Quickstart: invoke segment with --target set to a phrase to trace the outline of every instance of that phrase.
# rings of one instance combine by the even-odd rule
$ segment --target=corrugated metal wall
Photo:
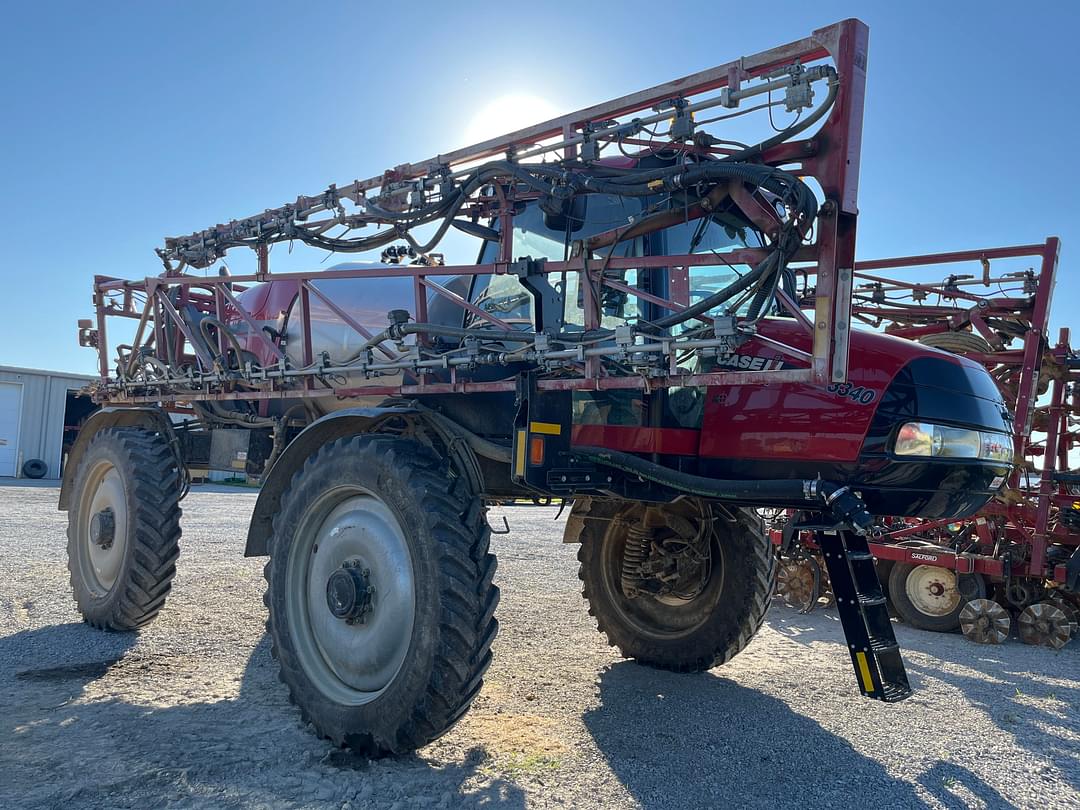
[[[43,460],[48,466],[47,478],[55,479],[60,477],[60,458],[62,443],[67,390],[83,388],[92,377],[29,369],[0,366],[0,382],[22,383],[21,414],[19,436],[19,466],[27,460],[37,458]]]

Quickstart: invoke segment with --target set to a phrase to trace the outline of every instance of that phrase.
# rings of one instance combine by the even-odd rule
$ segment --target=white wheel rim
[[[83,498],[84,508],[80,509],[79,540],[85,553],[81,567],[84,581],[99,597],[108,594],[114,586],[122,569],[127,547],[128,523],[127,500],[122,475],[112,463],[103,459],[93,466],[89,472]],[[111,510],[114,526],[111,542],[105,545],[95,542],[92,535],[91,526],[96,514]]]
[[[415,617],[415,588],[411,554],[402,529],[392,511],[376,496],[355,486],[329,492],[307,511],[297,530],[287,563],[287,605],[291,634],[305,672],[323,694],[344,705],[361,705],[374,699],[388,687],[402,667],[410,645]],[[327,580],[347,563],[367,572],[367,579],[375,590],[371,597],[372,609],[359,621],[351,623],[332,614],[327,602]]]
[[[915,609],[924,615],[938,617],[950,615],[959,606],[961,597],[956,585],[956,578],[952,571],[934,566],[920,565],[910,571],[905,582],[905,592]]]

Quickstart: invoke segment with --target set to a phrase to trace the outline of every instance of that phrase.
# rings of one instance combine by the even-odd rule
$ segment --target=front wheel
[[[746,646],[762,624],[773,589],[776,559],[760,519],[750,510],[731,511],[701,501],[685,500],[661,507],[614,501],[579,501],[573,509],[583,521],[579,558],[583,592],[599,628],[623,656],[657,668],[686,672],[706,670],[726,662]]]
[[[479,692],[497,627],[494,614],[499,591],[492,581],[496,559],[488,552],[489,532],[480,498],[438,458],[416,442],[383,435],[364,435],[339,439],[320,448],[293,477],[275,521],[266,573],[270,632],[282,679],[303,715],[321,736],[370,756],[405,753],[425,745],[447,731],[466,710]]]

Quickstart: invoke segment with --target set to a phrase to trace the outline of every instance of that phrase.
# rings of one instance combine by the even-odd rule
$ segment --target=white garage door
[[[11,477],[16,475],[22,391],[22,385],[15,383],[0,383],[0,477]]]

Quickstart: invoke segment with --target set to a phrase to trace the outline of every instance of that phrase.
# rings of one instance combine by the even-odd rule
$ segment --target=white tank
[[[414,316],[415,304],[412,278],[314,279],[310,285],[327,297],[339,308],[374,335],[384,330],[389,324],[388,313],[394,309],[402,309]],[[355,359],[366,338],[345,322],[317,295],[309,294],[312,354],[317,362],[324,351],[328,354],[332,364],[345,364]],[[287,355],[293,366],[303,366],[303,327],[298,312],[298,301],[294,300],[286,322]],[[332,269],[356,269],[382,267],[382,265],[347,264],[336,266]]]

